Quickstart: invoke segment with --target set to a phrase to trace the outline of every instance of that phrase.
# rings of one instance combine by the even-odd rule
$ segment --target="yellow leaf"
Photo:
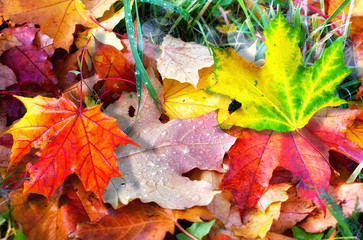
[[[56,48],[60,47],[68,50],[73,41],[73,33],[77,24],[80,24],[86,27],[96,27],[97,25],[91,21],[87,15],[88,12],[81,0],[40,0],[34,1],[12,0],[5,1],[1,1],[0,6],[0,14],[3,20],[10,20],[21,25],[25,22],[33,22],[40,25],[41,29],[41,32],[49,36],[54,39],[54,47]]]
[[[246,224],[242,225],[243,226],[233,228],[234,234],[237,236],[241,236],[245,238],[258,238],[256,237],[264,238],[269,230],[271,226],[274,219],[278,219],[280,212],[281,202],[277,202],[270,205],[265,213],[258,211],[255,212],[250,215]]]
[[[193,85],[188,83],[181,83],[175,80],[169,79],[165,79],[163,85],[165,93],[164,94],[164,101],[165,114],[171,119],[184,119],[197,117],[202,115],[219,109],[218,118],[222,122],[226,119],[223,115],[229,116],[228,109],[231,99],[227,96],[210,92],[199,88],[195,89]],[[209,81],[209,76],[205,76],[207,77],[202,78],[198,84],[198,86],[208,84],[205,82]]]

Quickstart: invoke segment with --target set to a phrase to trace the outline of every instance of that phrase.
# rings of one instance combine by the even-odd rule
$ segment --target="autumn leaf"
[[[233,49],[222,50],[214,49],[215,74],[218,81],[208,90],[229,96],[242,104],[241,108],[232,113],[228,119],[222,124],[227,125],[235,125],[258,130],[270,129],[282,132],[292,131],[304,127],[315,112],[322,108],[329,106],[337,106],[345,102],[334,95],[335,88],[351,71],[344,66],[342,47],[343,40],[339,41],[326,49],[321,58],[311,67],[305,67],[298,46],[299,40],[297,30],[289,25],[281,13],[270,23],[268,29],[264,31],[266,48],[266,64],[260,68],[238,56]]]
[[[111,79],[113,80],[106,80],[104,85],[106,89],[112,89],[120,94],[123,91],[135,91],[135,85],[129,83],[122,80],[123,79],[135,82],[135,75],[133,69],[128,61],[119,50],[114,47],[110,45],[103,44],[102,42],[95,40],[95,52],[92,58],[94,66],[98,75],[102,78],[119,78],[119,80]]]
[[[315,204],[310,200],[305,198],[300,197],[298,193],[296,188],[290,188],[288,191],[289,199],[282,203],[280,215],[278,219],[274,221],[272,226],[271,231],[278,233],[283,233],[287,230],[291,228],[311,214],[312,211],[317,208]]]
[[[87,15],[88,12],[81,0],[41,0],[33,1],[9,0],[5,2],[1,2],[0,7],[0,14],[3,20],[11,20],[16,23],[21,24],[28,22],[33,22],[41,26],[41,32],[49,36],[54,39],[54,47],[56,48],[60,47],[68,50],[73,41],[73,33],[77,24],[80,24],[86,27],[96,27],[97,25],[91,21]]]
[[[241,209],[247,209],[253,206],[267,189],[273,171],[277,166],[281,166],[293,173],[294,177],[300,179],[297,189],[302,197],[310,198],[317,204],[322,207],[324,206],[314,188],[319,191],[322,189],[327,190],[331,173],[330,168],[322,156],[328,159],[329,150],[335,150],[359,162],[363,160],[363,152],[361,148],[353,142],[346,139],[347,128],[354,119],[362,119],[362,110],[338,109],[325,108],[316,113],[306,126],[300,130],[303,135],[299,135],[297,132],[281,133],[270,130],[266,130],[259,132],[249,129],[244,129],[234,145],[228,153],[231,163],[229,170],[222,181],[221,188],[230,190],[234,196],[235,201]]]
[[[33,44],[36,34],[40,30],[38,29],[26,27],[19,27],[21,28],[6,29],[8,33],[10,33],[20,41],[23,45],[11,48],[3,53],[1,57],[1,62],[11,68],[15,74],[20,87],[32,85],[36,85],[40,87],[44,90],[52,93],[56,96],[59,96],[60,92],[59,88],[57,86],[58,81],[55,74],[52,70],[53,66],[49,59],[48,54],[41,48]]]
[[[151,240],[162,240],[167,232],[174,233],[175,224],[178,219],[185,219],[192,221],[201,222],[200,217],[194,217],[197,215],[202,216],[206,219],[214,218],[212,214],[208,214],[205,208],[192,208],[185,211],[178,211],[162,208],[155,204],[144,204],[137,200],[136,200],[116,210],[110,209],[110,213],[93,223],[82,223],[77,226],[77,231],[70,236],[73,237],[83,239],[115,239],[142,240],[146,239]]]
[[[13,192],[10,195],[13,211],[12,213],[15,221],[19,224],[21,224],[23,230],[29,240],[34,239],[67,239],[68,234],[75,231],[78,223],[82,221],[90,221],[76,193],[71,186],[64,186],[61,190],[59,195],[54,200],[49,202],[44,196],[33,194],[23,194],[20,189]]]
[[[140,144],[141,148],[130,147],[116,150],[119,165],[126,182],[118,178],[113,178],[105,192],[104,199],[116,208],[118,201],[126,205],[131,199],[139,198],[144,202],[155,202],[163,207],[173,209],[183,209],[198,205],[207,205],[218,191],[214,191],[209,183],[202,181],[193,181],[181,175],[195,168],[222,171],[221,166],[224,154],[234,142],[235,138],[225,133],[219,128],[214,113],[207,114],[197,118],[181,120],[175,119],[163,124],[159,121],[160,113],[144,87],[142,94],[141,105],[139,115],[129,135],[133,139]],[[123,94],[118,101],[107,108],[107,112],[117,119],[117,123],[121,129],[125,129],[132,123],[134,118],[129,116],[129,109],[137,109],[137,93]],[[153,79],[155,88],[159,93],[162,97],[162,87],[154,75]]]
[[[12,85],[17,84],[17,80],[15,75],[13,71],[8,67],[7,66],[0,63],[0,90],[3,90]]]
[[[251,209],[244,215],[244,219],[246,219],[246,222],[240,226],[233,228],[233,231],[236,236],[241,236],[248,239],[258,238],[256,237],[264,238],[269,230],[272,224],[273,220],[278,218],[280,213],[281,202],[275,202],[268,207],[265,212],[259,211],[254,210],[256,209]]]
[[[85,108],[80,111],[75,104],[65,97],[59,99],[47,98],[39,96],[32,98],[16,97],[23,102],[27,109],[25,116],[11,128],[8,132],[12,134],[14,139],[14,144],[12,148],[12,152],[10,166],[18,162],[33,148],[39,149],[37,154],[41,157],[36,164],[27,163],[27,169],[32,179],[25,182],[24,187],[24,192],[33,192],[43,194],[49,199],[56,190],[63,182],[68,175],[75,173],[79,176],[85,186],[86,190],[94,192],[102,202],[102,194],[107,185],[110,178],[115,177],[122,177],[118,169],[114,151],[117,145],[136,144],[116,126],[115,120],[100,112],[100,105],[89,108]]]
[[[231,105],[232,100],[227,96],[210,92],[199,88],[195,89],[194,85],[187,83],[181,83],[175,80],[170,79],[166,79],[163,81],[164,95],[164,104],[165,114],[171,119],[186,119],[191,118],[198,117],[206,113],[213,112],[211,111],[219,110],[217,119],[221,122],[225,119],[224,116],[229,116],[228,110],[230,103]],[[200,78],[198,85],[206,78]]]
[[[209,67],[213,65],[213,59],[211,53],[207,47],[199,45],[193,42],[187,43],[173,37],[169,35],[165,36],[161,47],[163,52],[157,60],[157,66],[160,73],[163,79],[173,79],[178,81],[182,83],[186,82],[192,84],[196,88],[199,79],[198,74],[198,70],[204,68]]]

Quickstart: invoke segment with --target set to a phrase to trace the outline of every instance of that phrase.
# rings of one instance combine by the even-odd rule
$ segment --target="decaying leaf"
[[[102,201],[102,194],[108,183],[109,179],[116,176],[121,177],[117,164],[114,150],[117,145],[133,144],[137,145],[118,128],[114,120],[100,111],[100,105],[89,108],[85,108],[80,111],[75,104],[65,97],[59,99],[47,98],[39,96],[35,98],[16,97],[27,107],[27,112],[24,117],[11,128],[8,132],[12,134],[14,139],[14,143],[12,150],[10,166],[17,163],[30,151],[32,147],[39,149],[38,154],[40,158],[36,164],[27,163],[27,169],[33,179],[24,182],[24,192],[33,192],[43,194],[49,199],[57,189],[63,182],[68,175],[75,173],[79,176],[85,186],[86,190],[94,192]]]
[[[175,211],[159,207],[155,204],[144,204],[137,200],[136,200],[116,210],[110,209],[108,214],[97,221],[92,223],[82,223],[77,226],[77,231],[70,236],[83,239],[110,239],[121,240],[125,239],[132,240],[163,240],[165,235],[167,232],[174,233],[175,222],[179,219],[185,219],[192,221],[201,222],[200,216],[202,215],[208,219],[214,218],[212,214],[205,214],[205,208],[184,210],[181,215],[180,211]],[[191,219],[190,217],[189,211],[193,211]]]
[[[117,157],[121,171],[124,177],[125,181],[118,178],[113,178],[105,192],[104,200],[116,207],[119,199],[121,203],[126,204],[132,199],[139,198],[144,202],[155,202],[163,207],[173,209],[183,209],[198,205],[207,205],[218,191],[214,191],[209,183],[202,181],[193,181],[181,175],[195,168],[222,171],[221,165],[224,154],[234,142],[235,138],[225,133],[217,127],[218,123],[215,119],[215,113],[206,114],[198,118],[182,120],[174,119],[163,125],[159,120],[160,114],[144,87],[142,94],[141,106],[138,118],[130,132],[129,136],[139,143],[141,148],[130,147],[116,150]],[[127,128],[132,122],[134,118],[129,118],[129,109],[137,109],[137,98],[135,93],[122,95],[116,103],[107,108],[107,113],[116,118],[121,129]],[[162,87],[154,77],[155,87],[161,96]]]
[[[68,234],[75,231],[78,223],[82,221],[88,221],[89,219],[72,186],[64,186],[62,189],[58,197],[50,202],[43,196],[36,194],[24,194],[19,190],[12,192],[10,196],[12,205],[14,209],[12,213],[15,221],[22,226],[22,229],[29,240],[44,239],[67,239]]]
[[[287,230],[292,228],[294,226],[299,222],[306,218],[317,207],[311,200],[300,197],[297,192],[296,188],[290,188],[288,191],[289,199],[282,203],[280,215],[278,219],[274,220],[273,224],[271,228],[271,231],[279,233],[283,233]]]
[[[339,41],[326,49],[323,55],[312,67],[305,68],[298,45],[299,41],[296,29],[291,27],[280,12],[277,17],[269,23],[269,28],[263,32],[266,39],[265,43],[267,47],[266,54],[266,64],[260,68],[237,55],[233,49],[214,49],[214,55],[215,73],[217,82],[208,90],[229,96],[242,104],[241,108],[232,113],[223,124],[227,126],[234,125],[259,130],[270,129],[282,132],[292,131],[304,127],[315,112],[322,108],[329,106],[337,106],[345,102],[334,95],[335,88],[351,71],[345,67],[342,48],[343,41]]]
[[[192,42],[188,43],[184,42],[169,35],[164,37],[164,39],[161,48],[162,48],[162,52],[161,56],[157,59],[158,69],[163,79],[173,79],[178,81],[182,83],[186,82],[192,84],[196,89],[199,78],[198,73],[200,69],[212,66],[213,64],[213,58],[208,48],[197,44]]]

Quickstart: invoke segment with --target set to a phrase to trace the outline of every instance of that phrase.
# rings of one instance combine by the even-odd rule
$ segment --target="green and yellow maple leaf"
[[[280,12],[277,17],[269,23],[269,28],[264,31],[266,48],[266,64],[260,68],[242,58],[232,49],[214,49],[215,73],[217,81],[208,90],[228,96],[242,103],[242,107],[231,114],[221,126],[236,125],[259,130],[270,129],[282,132],[288,132],[304,127],[316,111],[327,106],[337,106],[346,102],[334,95],[335,88],[351,71],[344,65],[342,46],[343,40],[338,41],[326,49],[320,59],[311,67],[305,67],[298,46],[299,41],[297,30],[289,25]]]

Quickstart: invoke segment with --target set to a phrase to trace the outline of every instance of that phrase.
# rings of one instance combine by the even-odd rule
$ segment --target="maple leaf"
[[[116,149],[117,158],[126,183],[118,178],[111,179],[110,183],[104,194],[104,199],[116,208],[118,200],[125,205],[132,199],[139,198],[144,202],[155,202],[163,207],[173,209],[183,209],[198,205],[207,205],[217,192],[212,189],[211,185],[204,181],[193,181],[181,175],[195,168],[222,171],[221,165],[224,154],[234,142],[235,138],[225,133],[217,127],[218,123],[215,119],[215,113],[210,113],[197,118],[181,120],[175,119],[163,124],[159,121],[160,113],[154,104],[145,87],[142,94],[140,113],[130,133],[130,137],[139,143],[141,148]],[[106,112],[117,119],[117,123],[121,129],[126,128],[132,123],[133,119],[127,114],[130,108],[137,109],[137,93],[123,94],[118,101],[107,108]],[[155,88],[161,95],[162,87],[154,75]]]
[[[164,93],[164,101],[165,114],[171,119],[176,119],[174,118],[183,119],[193,118],[219,109],[217,118],[219,122],[223,122],[225,116],[229,116],[228,110],[229,106],[232,101],[228,96],[223,95],[204,90],[199,87],[196,89],[192,84],[186,83],[181,83],[175,80],[170,79],[166,79],[163,81]],[[201,78],[198,83],[198,87],[202,81],[206,78]]]
[[[54,47],[56,48],[61,47],[68,50],[73,41],[73,33],[77,24],[80,24],[86,27],[96,27],[97,25],[91,21],[87,15],[88,12],[81,0],[42,0],[32,1],[12,0],[8,0],[5,2],[0,2],[0,14],[3,20],[11,20],[16,23],[21,24],[25,22],[33,22],[41,26],[41,32],[49,36],[54,39]]]
[[[260,68],[238,56],[233,49],[222,50],[214,49],[215,72],[217,80],[215,85],[211,86],[208,90],[229,96],[242,104],[241,108],[232,113],[228,119],[222,124],[226,125],[236,125],[259,130],[270,129],[282,132],[294,131],[305,126],[314,113],[320,109],[329,106],[337,106],[345,102],[334,95],[335,88],[351,71],[344,66],[342,47],[343,40],[339,41],[326,49],[321,58],[308,68],[304,66],[298,45],[299,41],[297,30],[289,25],[280,12],[275,19],[269,23],[269,28],[263,32],[266,39],[265,43],[267,47],[266,54],[266,64]]]
[[[33,148],[41,149],[37,153],[40,157],[39,161],[35,164],[27,163],[27,169],[33,179],[24,182],[24,191],[43,194],[49,198],[63,182],[68,175],[75,173],[79,176],[88,191],[93,191],[102,201],[102,194],[111,177],[121,176],[118,168],[114,151],[117,145],[133,144],[137,145],[120,130],[117,126],[114,119],[102,113],[99,105],[94,107],[79,110],[74,103],[65,97],[59,99],[49,98],[38,96],[34,99],[15,96],[22,101],[27,109],[25,116],[11,128],[8,132],[13,135],[14,141],[10,163],[12,165],[19,161]]]
[[[198,74],[198,70],[203,68],[213,66],[213,59],[207,47],[199,45],[193,42],[187,43],[179,39],[174,38],[169,35],[165,36],[161,47],[163,52],[157,60],[157,66],[160,73],[163,79],[167,79],[166,78],[178,80],[180,82],[186,82],[192,84],[196,88],[199,79]]]
[[[202,222],[201,217],[204,219],[212,219],[213,215],[209,213],[206,209],[201,207],[193,208],[183,211],[164,209],[155,204],[144,204],[137,200],[131,202],[126,206],[124,206],[116,210],[110,209],[108,214],[97,221],[90,224],[88,223],[80,223],[77,227],[77,231],[71,235],[72,238],[89,239],[94,239],[98,238],[107,239],[115,239],[142,240],[146,239],[151,240],[162,240],[167,232],[174,233],[175,224],[178,219],[184,219],[195,222]]]
[[[359,162],[363,160],[363,150],[356,144],[346,139],[346,134],[352,121],[356,119],[362,119],[363,115],[363,110],[337,109],[325,108],[316,113],[305,127],[300,130],[304,137],[296,132],[281,133],[270,130],[265,130],[260,132],[250,129],[244,129],[241,135],[228,153],[231,161],[230,167],[221,184],[221,188],[230,190],[234,196],[236,202],[241,209],[249,208],[256,204],[262,193],[266,191],[273,171],[277,166],[281,166],[292,172],[295,177],[301,180],[297,187],[300,195],[304,197],[312,199],[317,204],[322,207],[324,206],[314,188],[319,191],[322,189],[327,190],[331,173],[330,168],[322,156],[328,159],[329,150],[335,150]]]
[[[16,46],[4,52],[1,58],[1,62],[11,68],[15,74],[20,87],[36,84],[37,85],[46,91],[50,92],[57,96],[60,94],[59,90],[57,86],[58,81],[52,69],[53,67],[48,55],[42,48],[33,44],[33,42],[39,29],[24,27],[14,28],[6,29],[6,33],[10,33],[23,44],[20,46]]]

